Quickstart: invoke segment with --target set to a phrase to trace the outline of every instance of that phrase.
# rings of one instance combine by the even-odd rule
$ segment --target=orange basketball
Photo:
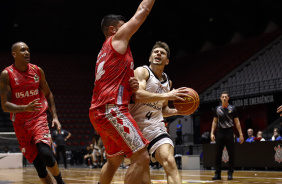
[[[195,90],[191,88],[187,88],[188,90],[188,95],[187,97],[183,97],[185,100],[186,101],[174,100],[174,106],[177,110],[183,114],[189,115],[194,113],[198,107],[200,102],[199,96],[198,94]]]

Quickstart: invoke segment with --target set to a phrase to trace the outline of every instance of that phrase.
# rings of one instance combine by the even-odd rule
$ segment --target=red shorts
[[[48,126],[47,115],[45,112],[44,114],[40,116],[30,120],[23,122],[21,121],[17,121],[13,122],[14,129],[18,140],[20,149],[23,154],[30,163],[34,162],[33,161],[36,157],[38,153],[37,146],[36,148],[36,143],[42,142],[50,146],[51,146],[51,138],[50,131]]]
[[[126,155],[127,157],[131,157],[133,153],[134,153],[148,145],[149,141],[143,137],[143,136],[135,121],[132,117],[129,112],[128,107],[108,104],[103,108],[94,109],[89,112],[89,115],[91,122],[95,129],[100,135],[104,145],[106,153],[107,153],[107,157],[111,158],[120,155]]]

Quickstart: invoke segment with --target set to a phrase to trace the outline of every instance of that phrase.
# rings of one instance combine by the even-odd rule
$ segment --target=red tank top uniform
[[[11,113],[10,115],[11,121],[25,121],[39,116],[43,114],[48,108],[48,104],[46,99],[39,87],[41,77],[39,68],[35,65],[31,64],[28,64],[28,69],[24,72],[22,72],[17,69],[12,65],[6,68],[8,72],[12,91],[11,101],[9,102],[19,105],[26,105],[30,103],[32,101],[36,99],[40,99],[40,104],[41,102],[43,107],[42,107],[40,111],[32,112]]]
[[[29,104],[32,100],[38,99],[42,106],[40,111],[30,112],[10,113],[10,117],[14,127],[15,133],[17,137],[21,151],[30,163],[34,160],[38,152],[36,147],[36,143],[41,142],[51,145],[50,136],[50,131],[48,125],[46,111],[48,108],[48,104],[46,99],[43,93],[39,87],[40,83],[41,75],[38,66],[32,64],[28,64],[28,69],[24,72],[19,71],[13,64],[5,69],[8,71],[12,93],[10,102],[19,105],[25,105]]]
[[[129,79],[134,76],[134,63],[130,47],[127,48],[125,54],[121,54],[115,51],[111,43],[113,37],[109,37],[104,43],[100,52],[97,58],[95,73],[95,82],[89,115],[91,122],[96,130],[100,135],[104,144],[105,150],[107,154],[107,157],[114,157],[120,155],[125,155],[129,157],[137,151],[145,147],[149,142],[143,136],[135,121],[131,116],[128,109],[128,105],[130,102],[132,91],[129,84]]]
[[[90,110],[100,107],[106,104],[128,105],[129,104],[132,92],[128,82],[130,77],[134,77],[134,64],[132,54],[129,46],[126,53],[122,55],[116,52],[113,48],[111,43],[112,37],[109,37],[104,43],[102,48],[98,56],[96,64],[95,75],[95,81],[91,105]]]

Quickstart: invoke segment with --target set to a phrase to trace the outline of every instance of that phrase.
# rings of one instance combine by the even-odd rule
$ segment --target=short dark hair
[[[124,22],[126,21],[124,17],[122,15],[110,14],[108,15],[107,15],[102,19],[101,24],[101,29],[103,33],[108,30],[109,26],[116,26],[119,22],[120,21],[124,21]]]
[[[162,48],[166,50],[167,54],[167,57],[169,60],[170,56],[170,49],[167,43],[161,41],[157,41],[153,47],[150,54],[150,56],[155,48]]]
[[[229,94],[228,91],[224,91],[220,94],[222,95],[223,94],[227,94],[229,98]]]

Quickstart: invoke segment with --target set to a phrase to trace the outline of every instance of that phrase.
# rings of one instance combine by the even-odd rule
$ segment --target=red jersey
[[[127,105],[129,104],[132,92],[132,91],[129,85],[129,78],[134,76],[134,64],[132,54],[129,46],[126,51],[123,55],[115,51],[111,43],[113,37],[109,37],[104,43],[100,52],[98,55],[96,64],[95,75],[95,81],[91,105],[90,110],[91,110],[106,104]]]
[[[48,108],[48,104],[46,99],[41,90],[39,87],[41,76],[39,68],[35,65],[32,64],[28,64],[28,69],[24,72],[22,72],[17,69],[12,65],[6,68],[8,72],[10,81],[11,89],[12,93],[10,102],[19,105],[26,105],[28,104],[32,101],[36,99],[40,99],[40,103],[42,104],[42,107],[40,111],[32,112],[10,113],[10,117],[13,122],[16,121],[26,121],[39,116],[43,114]]]

